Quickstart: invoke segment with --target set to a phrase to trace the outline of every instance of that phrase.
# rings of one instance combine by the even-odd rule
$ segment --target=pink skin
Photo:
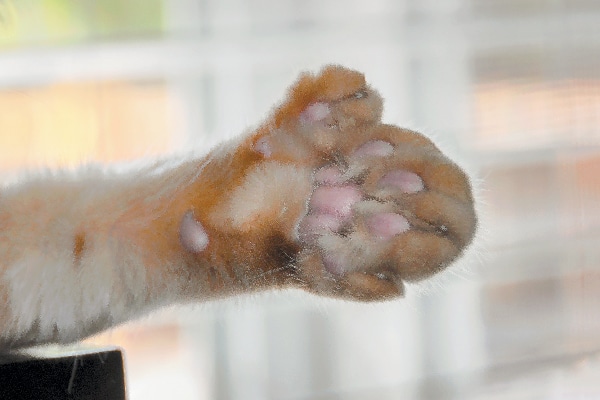
[[[207,233],[201,223],[197,221],[194,217],[193,211],[188,211],[183,217],[180,224],[179,233],[180,241],[183,247],[188,251],[194,253],[198,253],[204,250],[208,246],[209,240]]]
[[[412,172],[403,170],[395,170],[397,171],[392,171],[383,176],[379,182],[379,186],[391,186],[399,189],[405,193],[415,193],[421,191],[425,188],[423,181],[418,175]]]
[[[272,149],[268,139],[263,137],[256,142],[254,146],[255,151],[259,152],[261,154],[266,158],[269,158],[272,154]]]
[[[362,199],[362,194],[360,190],[353,186],[322,186],[315,189],[309,203],[311,210],[316,214],[331,214],[336,215],[343,219],[347,218],[351,216],[352,208],[354,204]]]
[[[405,232],[410,229],[410,225],[407,219],[403,215],[392,213],[381,213],[373,215],[367,219],[367,226],[370,233],[381,239],[388,239],[397,235]]]
[[[375,140],[366,143],[361,146],[354,152],[354,156],[361,157],[384,157],[390,155],[393,151],[393,147],[390,143],[380,140]]]
[[[322,102],[318,102],[308,106],[302,113],[300,116],[300,122],[307,124],[318,122],[323,120],[328,117],[330,113],[330,109],[328,104]]]
[[[339,232],[343,225],[351,221],[353,217],[353,206],[363,199],[363,193],[358,187],[345,183],[343,172],[336,166],[326,166],[314,172],[314,181],[317,186],[309,201],[309,214],[304,217],[298,228],[300,239],[307,243],[316,244],[320,235]],[[410,223],[404,216],[396,213],[385,212],[368,215],[365,220],[366,229],[374,239],[387,240],[410,230]],[[407,170],[396,170],[388,173],[380,179],[379,186],[391,187],[396,188],[405,193],[415,193],[425,189],[424,183],[420,176]],[[363,144],[353,153],[353,157],[385,157],[391,155],[394,151],[393,145],[383,140],[373,140]],[[329,116],[331,111],[327,103],[318,102],[308,106],[300,116],[300,123],[305,124],[313,124],[324,120]],[[348,263],[341,254],[331,253],[323,253],[323,262],[325,270],[335,275],[342,275],[348,272]],[[270,154],[270,148],[267,143],[263,144],[257,143],[254,147],[267,158]]]
[[[319,184],[331,185],[335,185],[342,184],[344,181],[342,176],[342,172],[335,166],[330,166],[328,167],[324,167],[316,171],[314,177],[315,182]]]

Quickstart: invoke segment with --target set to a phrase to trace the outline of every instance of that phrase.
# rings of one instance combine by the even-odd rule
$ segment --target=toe
[[[405,232],[410,229],[410,225],[407,219],[402,215],[394,213],[379,213],[381,214],[376,214],[368,218],[366,222],[368,230],[374,236],[381,239],[388,239],[397,235]]]
[[[354,152],[353,156],[362,158],[363,157],[384,157],[389,155],[393,153],[393,146],[388,142],[381,140],[373,140],[375,141],[370,141],[364,144],[360,147]]]
[[[379,186],[382,187],[390,186],[398,189],[404,193],[415,193],[424,190],[425,186],[421,177],[414,172],[403,170],[394,170],[396,171],[391,171],[384,175],[379,182]]]

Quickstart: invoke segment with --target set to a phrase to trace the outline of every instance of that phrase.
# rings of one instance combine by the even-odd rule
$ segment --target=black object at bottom
[[[55,400],[68,399],[105,400],[125,400],[125,384],[122,352],[118,349],[110,349],[78,351],[60,354],[47,352],[25,353],[18,353],[0,354],[0,399],[21,400],[30,399],[43,400],[50,399]]]

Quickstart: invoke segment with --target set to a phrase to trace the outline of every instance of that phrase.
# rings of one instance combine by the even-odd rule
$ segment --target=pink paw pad
[[[354,153],[355,156],[360,157],[384,157],[389,155],[393,153],[393,146],[389,143],[385,141],[381,140],[375,140],[366,143],[359,147]]]
[[[272,154],[272,147],[267,138],[263,137],[264,138],[261,138],[256,142],[254,146],[254,150],[261,154],[266,158],[270,157]]]
[[[379,186],[391,186],[399,189],[405,193],[415,193],[424,190],[425,187],[422,178],[416,174],[412,172],[404,170],[395,170],[397,171],[392,171],[383,176],[379,182]]]
[[[316,122],[321,121],[328,117],[330,113],[330,107],[325,103],[321,102],[317,102],[310,105],[301,113],[300,118],[301,123],[312,123]]]
[[[397,235],[405,232],[410,229],[410,225],[407,219],[402,215],[394,213],[381,213],[370,216],[367,220],[367,227],[370,233],[381,239],[388,239]]]
[[[312,211],[317,214],[330,214],[335,215],[343,219],[351,216],[353,205],[362,199],[362,194],[360,190],[352,186],[322,186],[315,189],[315,190],[310,200],[309,204]]]
[[[353,206],[363,198],[362,192],[354,186],[347,185],[345,186],[320,186],[315,189],[309,202],[310,213],[303,218],[298,227],[298,234],[300,239],[308,243],[315,243],[317,238],[321,235],[329,233],[336,233],[340,231],[343,225],[347,223],[352,217],[353,213]]]
[[[192,211],[187,211],[183,217],[180,224],[179,233],[180,241],[183,247],[188,251],[194,253],[198,253],[204,250],[208,246],[209,240],[208,235],[201,223],[196,220]]]
[[[342,173],[337,167],[333,166],[325,167],[320,169],[315,172],[314,177],[315,182],[319,184],[332,185],[340,184],[344,182],[343,180]]]

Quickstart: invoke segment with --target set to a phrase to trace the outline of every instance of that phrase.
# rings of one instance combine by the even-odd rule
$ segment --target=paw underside
[[[315,170],[313,174],[313,189],[308,202],[307,213],[300,219],[295,233],[303,248],[299,257],[299,271],[307,279],[320,276],[321,282],[316,280],[312,282],[322,290],[323,280],[329,280],[332,287],[328,289],[355,297],[383,297],[403,294],[403,282],[423,279],[441,270],[457,257],[471,238],[474,226],[474,219],[469,199],[454,197],[453,189],[435,170],[449,168],[453,173],[456,168],[430,149],[414,148],[407,155],[405,147],[399,148],[388,141],[373,139],[362,144],[346,157],[339,157],[334,161]]]
[[[296,172],[308,176],[307,189],[294,186],[294,178],[290,176],[289,184],[283,183],[269,196],[284,198],[282,191],[297,195],[301,213],[286,220],[282,211],[270,213],[285,221],[272,221],[293,244],[295,254],[289,255],[285,271],[291,283],[319,294],[365,300],[377,300],[401,295],[404,289],[403,282],[423,279],[441,270],[457,258],[472,239],[476,224],[470,185],[467,176],[437,149],[430,140],[416,132],[380,123],[382,101],[378,94],[366,85],[361,74],[337,66],[324,68],[317,76],[305,76],[291,89],[288,100],[278,109],[265,130],[259,130],[251,142],[251,150],[261,155],[263,164],[294,166]]]

